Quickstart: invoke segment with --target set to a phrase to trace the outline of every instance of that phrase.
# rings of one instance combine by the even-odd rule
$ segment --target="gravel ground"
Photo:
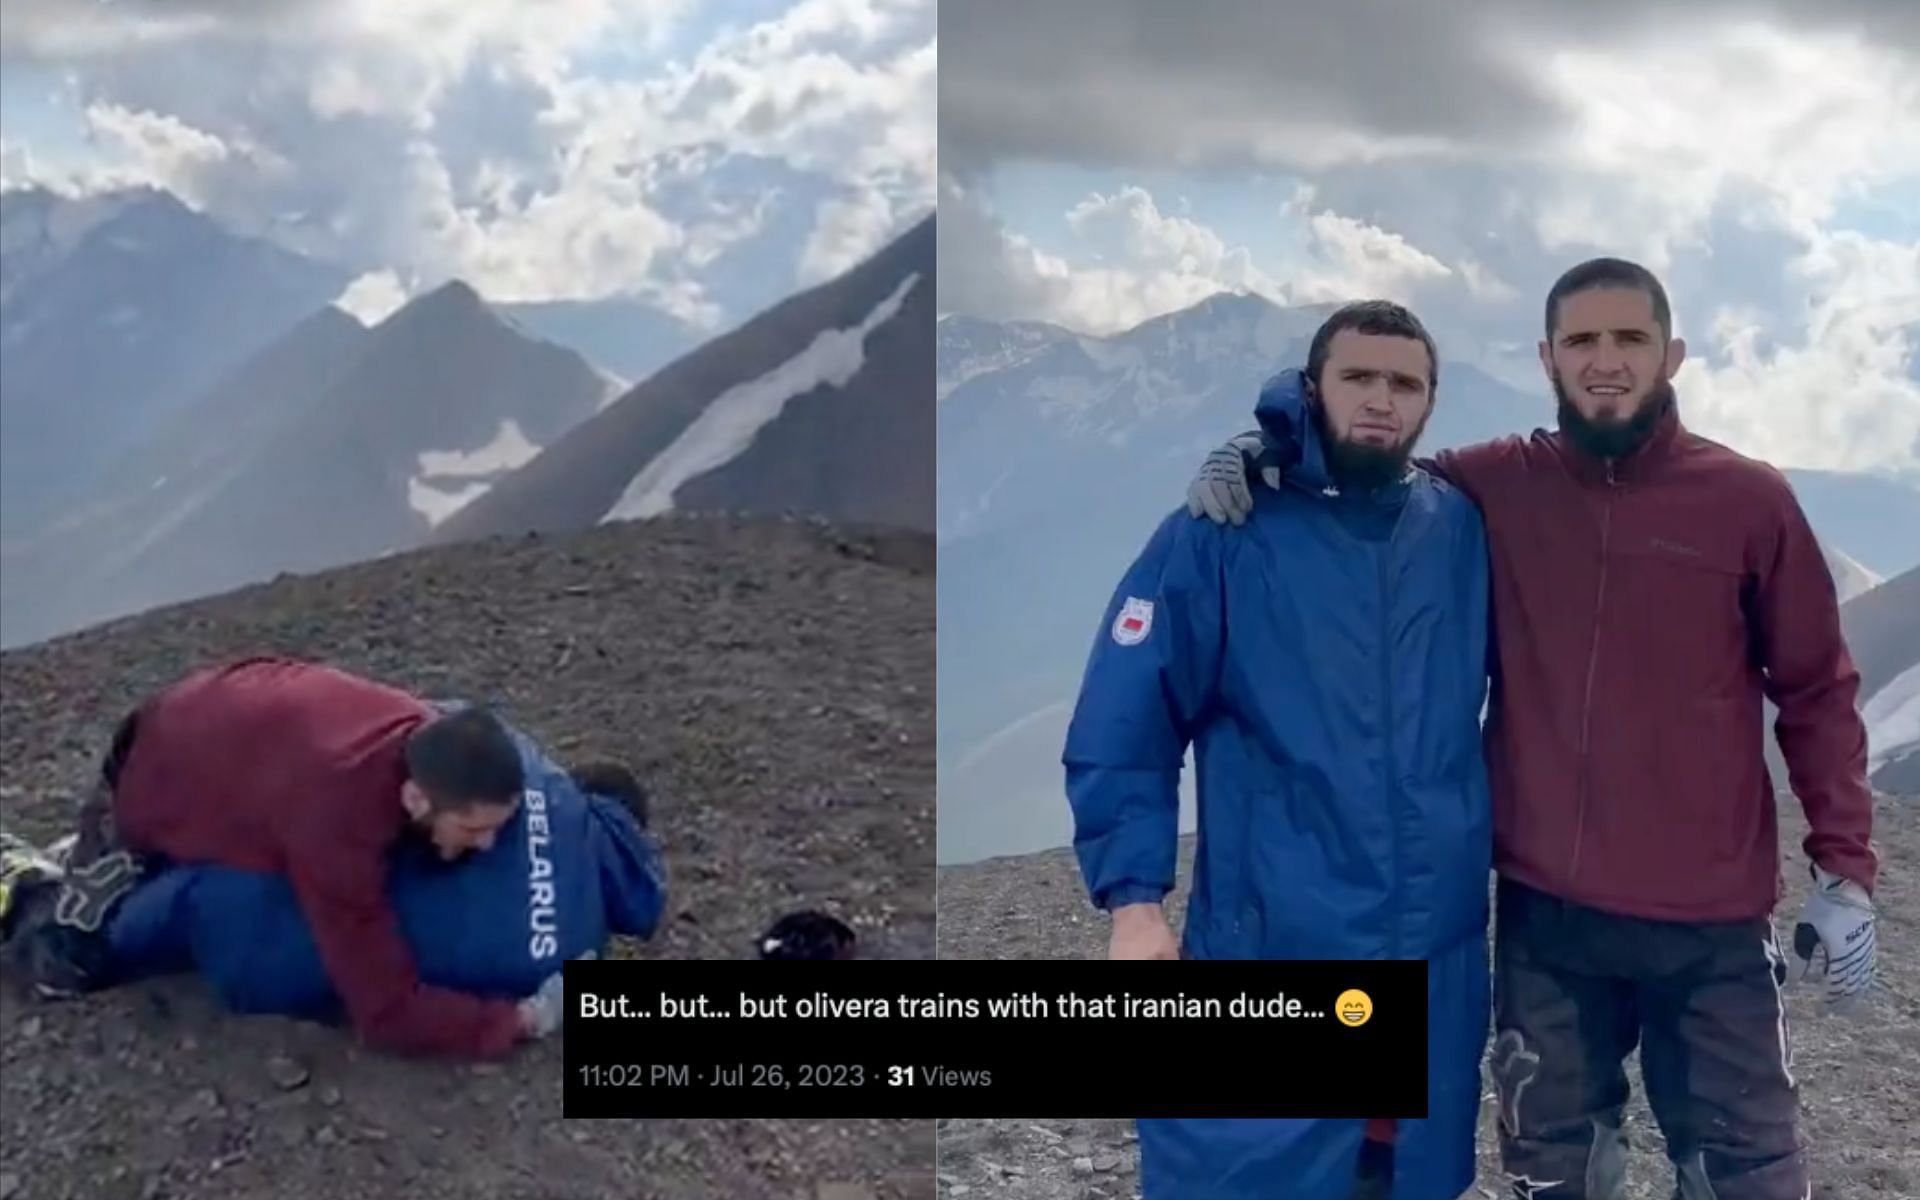
[[[489,699],[563,758],[623,757],[651,787],[672,884],[670,917],[654,942],[617,949],[641,959],[751,957],[754,936],[784,910],[821,906],[856,926],[867,957],[930,958],[933,946],[933,591],[931,538],[828,529],[814,524],[705,518],[616,526],[562,539],[495,541],[407,555],[157,612],[0,656],[0,821],[42,840],[60,832],[117,716],[149,691],[206,662],[262,650],[319,659],[424,692]],[[365,1052],[332,1028],[216,1012],[197,980],[157,981],[54,1007],[0,998],[0,1200],[324,1197],[777,1197],[786,1200],[890,1200],[933,1195],[934,1132],[927,1121],[562,1122],[560,1046],[543,1044],[498,1067],[406,1062]]]
[[[1920,1117],[1920,840],[1920,801],[1881,798],[1876,839],[1884,862],[1879,891],[1881,963],[1888,990],[1875,996],[1869,1013],[1857,1022],[1825,1018],[1807,994],[1790,990],[1789,1009],[1814,1179],[1813,1200],[1912,1200],[1920,1195]],[[1023,1200],[1125,1200],[1138,1195],[1138,1148],[1130,1121],[939,1121],[939,1196]],[[1071,852],[1063,850],[939,869],[938,951],[941,958],[1098,958],[1105,955],[1108,921],[1088,905]],[[1636,1095],[1628,1116],[1633,1151],[1627,1195],[1633,1200],[1667,1200],[1672,1184],[1658,1134],[1642,1098],[1636,1062],[1629,1069]],[[1788,892],[1776,919],[1788,924],[1805,896],[1806,867],[1798,845],[1805,823],[1790,799],[1781,806]],[[1479,1177],[1468,1198],[1500,1196],[1490,1100],[1483,1104]],[[1192,843],[1188,840],[1181,859],[1182,884],[1190,877]],[[1169,906],[1177,924],[1184,907],[1184,888]]]

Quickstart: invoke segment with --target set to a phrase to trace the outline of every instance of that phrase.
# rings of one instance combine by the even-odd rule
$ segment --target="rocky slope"
[[[1813,1200],[1909,1200],[1920,1193],[1920,1152],[1909,1135],[1913,1097],[1920,1094],[1920,874],[1920,802],[1882,797],[1876,838],[1882,858],[1880,952],[1887,989],[1876,995],[1866,1016],[1853,1022],[1825,1017],[1805,992],[1789,990],[1789,1014],[1814,1176]],[[1138,1147],[1130,1122],[1119,1121],[952,1120],[939,1122],[939,1196],[1003,1200],[1124,1200],[1137,1196]],[[1071,851],[1060,850],[939,869],[940,958],[1099,958],[1105,955],[1108,924],[1088,904]],[[1633,1065],[1629,1131],[1633,1149],[1628,1200],[1667,1200],[1673,1183]],[[1790,800],[1781,805],[1788,891],[1775,920],[1788,932],[1805,894],[1805,863],[1798,847],[1805,824]],[[1503,1200],[1492,1134],[1491,1099],[1483,1102],[1479,1177],[1466,1200]],[[1192,863],[1190,838],[1179,866],[1183,886],[1171,907],[1177,926]]]
[[[162,610],[0,656],[0,820],[42,839],[58,832],[117,715],[151,689],[208,660],[266,650],[315,657],[428,693],[487,697],[561,756],[626,758],[651,787],[672,883],[670,914],[658,939],[618,950],[645,959],[752,957],[755,936],[781,911],[819,906],[850,921],[871,957],[929,957],[932,950],[933,652],[932,540],[779,521],[674,520],[616,525],[565,539],[498,540],[396,557]],[[8,1200],[223,1198],[720,1196],[793,1200],[871,1200],[932,1195],[933,1132],[925,1121],[561,1122],[561,1046],[542,1045],[497,1068],[408,1063],[360,1052],[331,1028],[215,1013],[193,979],[135,986],[64,1007],[0,1001],[0,1196]]]

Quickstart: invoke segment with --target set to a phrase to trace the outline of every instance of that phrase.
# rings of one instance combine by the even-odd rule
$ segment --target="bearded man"
[[[1374,300],[1341,308],[1315,333],[1305,366],[1269,381],[1255,411],[1267,435],[1292,448],[1283,486],[1261,492],[1237,533],[1175,514],[1164,521],[1114,592],[1087,669],[1063,755],[1078,858],[1094,904],[1112,913],[1112,959],[1424,959],[1428,964],[1428,1118],[1423,1120],[1141,1120],[1142,1188],[1148,1200],[1288,1196],[1300,1200],[1451,1200],[1471,1185],[1489,1002],[1487,930],[1491,813],[1477,722],[1487,690],[1488,568],[1482,520],[1466,496],[1408,461],[1435,403],[1438,356],[1422,323],[1397,304]],[[1198,765],[1199,843],[1183,944],[1177,945],[1161,906],[1175,879],[1179,775],[1189,745]]]
[[[1471,497],[1484,515],[1490,549],[1495,652],[1486,734],[1498,883],[1493,1069],[1503,1157],[1513,1196],[1529,1200],[1612,1200],[1624,1191],[1624,1059],[1638,1045],[1649,1104],[1663,1132],[1682,1200],[1803,1200],[1809,1189],[1781,988],[1790,973],[1771,921],[1782,882],[1774,789],[1763,755],[1764,700],[1778,707],[1777,737],[1810,828],[1804,844],[1814,885],[1796,928],[1794,952],[1837,1010],[1856,1006],[1875,977],[1874,856],[1865,728],[1855,706],[1860,678],[1841,635],[1835,587],[1808,521],[1781,472],[1685,429],[1672,382],[1685,356],[1662,284],[1639,264],[1603,257],[1572,268],[1548,292],[1539,358],[1558,401],[1558,429],[1446,451],[1424,465]],[[1264,428],[1210,454],[1189,491],[1189,510],[1225,531],[1261,511],[1247,475],[1274,489],[1295,471],[1285,439]]]

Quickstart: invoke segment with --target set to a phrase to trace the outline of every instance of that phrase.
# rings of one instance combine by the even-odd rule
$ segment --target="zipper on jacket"
[[[1400,812],[1397,803],[1399,792],[1393,747],[1394,730],[1393,709],[1391,565],[1393,542],[1391,534],[1379,552],[1382,699],[1383,705],[1383,743],[1385,752],[1387,801],[1389,819],[1393,889],[1392,926],[1389,959],[1400,959],[1405,905],[1401,852]]]
[[[1608,556],[1613,489],[1617,487],[1614,462],[1608,459],[1606,466],[1606,480],[1609,490],[1602,512],[1599,573],[1583,705],[1580,759],[1580,779],[1572,853],[1568,873],[1568,883],[1577,877],[1583,841],[1585,813],[1591,788],[1590,735],[1594,689],[1597,670],[1608,567]]]

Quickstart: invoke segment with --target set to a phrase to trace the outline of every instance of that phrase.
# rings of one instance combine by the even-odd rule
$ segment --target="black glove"
[[[782,916],[761,938],[758,945],[759,958],[770,960],[846,960],[855,957],[855,934],[848,926],[827,914],[811,911],[803,911]]]

